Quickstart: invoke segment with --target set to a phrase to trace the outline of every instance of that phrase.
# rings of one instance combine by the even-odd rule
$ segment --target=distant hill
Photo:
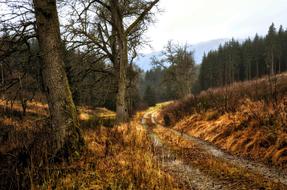
[[[213,40],[199,43],[194,45],[190,45],[190,51],[194,51],[194,55],[195,61],[197,64],[200,64],[202,60],[204,53],[207,53],[212,50],[216,50],[219,46],[220,44],[224,44],[226,42],[230,40],[231,39],[215,39],[217,40]],[[142,55],[137,58],[136,63],[140,68],[146,71],[152,68],[151,62],[151,58],[154,56],[156,56],[156,57],[161,55],[161,53],[160,51],[156,51],[151,53]]]

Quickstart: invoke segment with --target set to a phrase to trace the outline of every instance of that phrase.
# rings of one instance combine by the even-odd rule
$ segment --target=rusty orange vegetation
[[[236,100],[232,100],[235,108],[231,110],[225,110],[222,106],[216,107],[211,104],[220,101],[220,96],[224,97],[225,88],[211,90],[211,92],[205,92],[201,94],[201,98],[196,99],[192,98],[182,100],[168,106],[161,112],[159,120],[164,124],[164,115],[168,115],[171,121],[173,127],[177,130],[205,140],[215,144],[221,148],[231,153],[251,158],[282,167],[287,169],[287,93],[286,95],[287,77],[286,73],[279,76],[278,81],[279,88],[277,86],[278,99],[276,103],[273,99],[255,98],[255,87],[251,88],[253,84],[261,84],[256,88],[262,97],[270,97],[268,88],[263,91],[266,84],[266,79],[260,79],[257,81],[239,83],[232,87],[225,87],[231,92],[234,87]],[[199,109],[194,109],[194,106],[200,105],[200,101],[204,101],[209,106]],[[217,100],[209,99],[216,96]],[[208,104],[209,100],[213,103]]]
[[[84,152],[78,160],[63,165],[55,166],[62,173],[52,173],[51,181],[49,185],[54,186],[59,188],[63,187],[70,188],[77,187],[80,189],[112,189],[116,188],[127,189],[177,189],[172,177],[161,170],[156,161],[154,160],[150,142],[148,139],[146,131],[136,120],[128,124],[123,124],[114,128],[99,127],[94,129],[84,129],[84,136],[87,146]]]
[[[267,124],[273,121],[267,121],[273,118],[275,113],[272,114],[272,111],[262,110],[262,102],[254,102],[246,101],[246,104],[241,107],[236,113],[226,113],[215,119],[210,120],[209,118],[210,114],[214,114],[214,111],[208,111],[202,114],[196,114],[186,117],[175,125],[175,129],[200,138],[213,143],[226,150],[234,154],[237,154],[271,163],[285,167],[287,163],[287,140],[286,125],[280,121],[286,122],[286,116],[277,118],[273,126]],[[253,115],[257,113],[257,116]]]
[[[161,170],[153,155],[151,144],[147,136],[146,130],[139,123],[143,113],[138,113],[132,122],[111,128],[103,127],[99,125],[95,126],[87,126],[83,127],[83,134],[86,144],[85,149],[69,162],[65,162],[57,164],[50,164],[43,166],[39,166],[41,169],[48,170],[49,175],[45,177],[48,180],[43,183],[39,184],[35,180],[33,186],[36,189],[50,189],[54,188],[61,189],[64,187],[68,189],[114,189],[117,187],[123,189],[177,189],[173,178],[168,174]],[[47,105],[38,102],[28,103],[27,116],[21,119],[13,116],[1,118],[1,128],[8,126],[9,133],[8,138],[0,147],[0,154],[10,153],[14,154],[14,150],[20,150],[31,144],[34,138],[34,134],[46,126],[44,121],[46,117],[42,117],[42,113],[47,114]],[[77,109],[79,110],[80,123],[92,120],[96,117],[107,118],[114,118],[115,113],[104,108],[98,108],[94,109],[87,107],[81,107]],[[13,109],[21,111],[21,106],[15,102]],[[40,113],[39,115],[34,113]]]

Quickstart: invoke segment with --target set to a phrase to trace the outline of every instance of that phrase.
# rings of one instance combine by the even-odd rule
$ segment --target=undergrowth
[[[96,109],[81,107],[79,110],[79,116],[86,145],[82,152],[76,152],[73,156],[66,159],[55,161],[49,154],[50,131],[48,130],[49,120],[44,116],[48,113],[46,107],[41,104],[34,103],[27,110],[27,116],[17,118],[10,115],[1,117],[0,124],[1,124],[0,137],[1,144],[0,149],[0,189],[109,189],[175,189],[173,178],[161,170],[154,157],[152,152],[153,148],[147,136],[146,131],[138,122],[140,118],[139,114],[132,122],[118,126],[112,127],[115,114],[108,110],[100,108]],[[17,105],[14,105],[13,111],[17,111]],[[39,109],[40,115],[36,115],[37,111],[34,109]],[[107,127],[100,125],[105,123]]]
[[[275,90],[269,90],[269,81],[265,78],[257,80],[234,84],[230,86],[214,89],[203,92],[197,96],[191,96],[167,106],[162,110],[159,120],[166,126],[172,126],[179,131],[198,137],[213,143],[226,150],[232,153],[251,158],[263,161],[268,164],[276,165],[282,168],[287,168],[287,96],[287,90],[286,73],[277,77],[276,82]],[[170,123],[166,123],[167,118]]]
[[[223,159],[213,156],[207,153],[198,146],[192,142],[184,139],[181,135],[175,135],[172,131],[163,127],[159,127],[154,130],[156,134],[162,138],[162,139],[176,156],[183,160],[185,164],[191,165],[197,168],[202,172],[209,176],[211,176],[215,179],[222,181],[226,181],[228,185],[228,189],[268,189],[272,190],[279,189],[286,189],[285,185],[267,180],[263,178],[259,175],[251,172],[247,169],[243,167],[239,167],[228,162]]]
[[[45,186],[61,189],[61,187],[73,189],[174,189],[173,185],[174,183],[172,178],[161,170],[154,160],[151,148],[152,146],[149,141],[145,130],[140,125],[133,121],[132,123],[116,127],[111,129],[102,127],[95,129],[89,129],[85,130],[84,134],[87,145],[87,148],[81,157],[75,162],[63,165],[55,166],[55,172],[52,172],[52,176]]]

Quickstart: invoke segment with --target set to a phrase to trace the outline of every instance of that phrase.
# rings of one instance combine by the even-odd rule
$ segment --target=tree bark
[[[270,73],[272,77],[274,74],[274,53],[272,49],[271,56],[271,72]]]
[[[53,154],[62,154],[69,155],[80,148],[83,144],[83,139],[80,131],[76,108],[73,101],[65,70],[64,69],[63,55],[62,51],[60,33],[58,16],[56,4],[56,0],[33,0],[35,12],[36,20],[37,32],[41,54],[41,56],[43,67],[43,78],[51,119],[51,123],[53,134],[52,144],[53,148]]]
[[[118,65],[117,70],[117,75],[118,89],[116,101],[116,122],[118,123],[122,123],[128,121],[129,117],[128,112],[126,99],[127,85],[126,77],[127,77],[128,55],[128,42],[127,37],[123,24],[123,19],[119,5],[119,4],[118,0],[111,0],[111,11],[113,27],[115,29],[116,33],[117,44],[118,54],[118,58],[117,60],[119,63],[115,65]]]

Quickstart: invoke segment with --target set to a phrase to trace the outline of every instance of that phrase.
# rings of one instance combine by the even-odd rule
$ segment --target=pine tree
[[[151,88],[151,86],[147,86],[144,94],[144,100],[147,104],[149,106],[154,106],[156,102],[156,99],[154,89]]]
[[[278,71],[279,73],[283,72],[287,70],[287,30],[284,30],[283,26],[280,26],[278,33],[277,39],[278,47]]]
[[[268,35],[267,33],[266,40],[266,57],[265,57],[267,69],[269,70],[269,74],[272,75],[274,75],[276,71],[275,64],[277,63],[275,63],[277,47],[278,47],[276,41],[277,41],[276,38],[277,32],[274,23],[272,23],[272,24],[269,28]]]

